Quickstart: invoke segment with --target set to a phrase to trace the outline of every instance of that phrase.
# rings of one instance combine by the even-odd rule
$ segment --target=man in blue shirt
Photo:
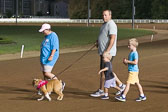
[[[42,68],[42,73],[43,71],[44,78],[55,79],[57,79],[57,77],[53,74],[51,72],[56,62],[59,57],[59,42],[57,34],[55,32],[51,31],[51,27],[50,24],[45,24],[47,23],[43,24],[40,30],[38,31],[41,32],[45,35],[45,37],[41,45],[40,60]]]

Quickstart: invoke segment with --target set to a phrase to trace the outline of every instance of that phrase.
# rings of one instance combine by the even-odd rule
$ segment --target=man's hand
[[[104,51],[103,55],[106,54],[110,54],[110,51]]]
[[[94,43],[97,48],[98,48],[98,41],[97,39],[95,43]]]

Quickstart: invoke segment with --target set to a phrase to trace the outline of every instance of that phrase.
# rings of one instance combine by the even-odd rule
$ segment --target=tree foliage
[[[80,19],[85,18],[83,19],[87,18],[87,0],[70,0],[69,3],[69,14],[70,18],[76,18]]]
[[[128,19],[132,18],[132,0],[90,0],[91,7],[91,18],[102,18],[102,11],[106,9],[108,9],[112,10],[112,17],[115,19]],[[135,18],[140,19],[168,19],[168,0],[134,0],[135,2],[135,10],[136,8]],[[69,12],[70,18],[87,18],[88,14],[88,0],[69,0]]]
[[[155,0],[152,2],[152,6],[153,6],[151,11],[152,15],[152,18],[156,19],[154,18],[164,19],[168,19],[168,0]]]

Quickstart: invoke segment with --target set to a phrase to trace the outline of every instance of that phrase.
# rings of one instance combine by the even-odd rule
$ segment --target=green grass
[[[38,32],[38,31],[40,28],[40,26],[0,26],[0,36],[1,38],[9,40],[13,42],[17,42],[14,44],[0,44],[0,54],[13,53],[20,52],[21,47],[24,43],[25,47],[25,51],[31,51],[40,50],[40,46],[43,39],[44,39],[44,35]],[[58,34],[60,43],[60,48],[71,47],[76,46],[80,46],[94,43],[97,39],[100,29],[99,27],[61,27],[55,26],[51,28],[54,31]],[[125,39],[129,38],[142,36],[146,35],[150,35],[154,33],[155,32],[145,30],[141,30],[123,29],[123,28],[118,30],[118,39]]]
[[[0,36],[0,44],[11,44],[16,43],[14,41],[7,38],[1,38]]]

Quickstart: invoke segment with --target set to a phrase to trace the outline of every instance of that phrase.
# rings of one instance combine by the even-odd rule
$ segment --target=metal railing
[[[65,19],[49,18],[17,18],[17,23],[46,23],[44,22],[49,23],[87,23],[88,21],[88,19]],[[137,23],[168,23],[168,19],[135,19],[134,22]],[[16,23],[16,19],[14,18],[1,18],[0,21],[0,23]],[[132,23],[132,19],[112,19],[117,23]],[[90,19],[89,22],[92,23],[103,23],[103,20],[101,19]]]

